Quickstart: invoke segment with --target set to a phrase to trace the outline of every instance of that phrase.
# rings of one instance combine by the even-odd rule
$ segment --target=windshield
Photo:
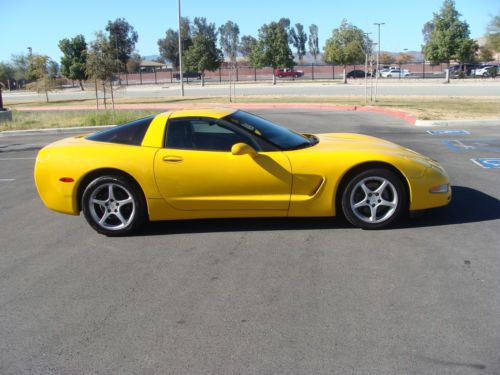
[[[282,150],[290,150],[303,148],[312,146],[313,144],[317,143],[315,138],[309,138],[294,132],[255,115],[242,111],[238,111],[223,118],[226,120],[245,129],[254,135],[264,139]]]

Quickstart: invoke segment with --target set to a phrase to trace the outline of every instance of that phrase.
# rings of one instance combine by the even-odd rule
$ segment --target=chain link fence
[[[272,80],[273,72],[272,67],[256,68],[245,66],[238,66],[233,70],[228,67],[222,67],[215,71],[205,71],[205,83],[219,83],[228,82],[232,79],[238,82],[263,82]],[[381,64],[379,69],[390,68],[399,69],[400,73],[392,74],[388,77],[380,77],[385,80],[395,80],[404,79],[408,80],[429,79],[445,79],[448,64],[440,64],[436,65],[422,62],[412,62],[401,64]],[[280,81],[302,80],[313,81],[317,80],[330,81],[343,79],[343,66],[338,65],[318,64],[312,64],[295,65],[293,70],[301,75],[300,77],[290,77],[276,78]],[[170,70],[158,70],[117,75],[116,80],[119,84],[126,85],[157,84],[179,83],[175,77],[178,72]],[[450,65],[454,72],[461,70],[465,71],[460,78],[483,78],[474,74],[474,70],[470,68],[470,64],[466,64],[460,68],[456,64]],[[364,63],[358,65],[347,65],[346,73],[356,70],[365,71]],[[185,82],[199,81],[197,78],[184,77]],[[368,72],[372,71],[369,65]],[[364,79],[360,77],[351,79]],[[451,78],[455,78],[452,73]]]

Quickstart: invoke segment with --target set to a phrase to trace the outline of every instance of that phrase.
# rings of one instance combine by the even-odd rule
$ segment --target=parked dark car
[[[361,70],[353,70],[349,72],[348,72],[346,76],[348,78],[364,78],[365,76],[365,71]],[[367,75],[369,77],[371,77],[371,73],[368,72]]]
[[[191,78],[201,79],[201,73],[192,71],[187,71],[183,73],[183,79],[190,78]],[[178,81],[180,78],[180,73],[178,72],[173,74],[173,78],[177,79]]]
[[[466,64],[458,65],[454,65],[449,67],[449,74],[451,78],[457,78],[460,76],[460,72],[463,71],[464,76],[469,76],[473,75],[475,69],[479,68],[480,66],[479,64],[467,63]]]

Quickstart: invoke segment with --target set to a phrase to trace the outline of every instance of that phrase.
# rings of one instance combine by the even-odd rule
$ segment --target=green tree
[[[133,53],[127,62],[127,72],[132,73],[136,73],[140,71],[140,67],[142,60],[141,56],[139,54],[135,53]]]
[[[500,52],[500,13],[499,15],[492,17],[487,29],[487,46],[492,50],[498,52],[496,53]]]
[[[29,64],[29,58],[28,56],[23,54],[18,54],[20,55],[12,55],[11,60],[15,71],[15,75],[14,79],[17,80],[21,80],[26,79],[26,74],[28,70]]]
[[[127,61],[131,56],[135,48],[135,46],[138,40],[138,35],[133,26],[129,24],[124,18],[119,18],[114,21],[108,21],[106,28],[108,34],[109,48],[116,61],[116,72],[120,72],[125,71]]]
[[[82,91],[84,90],[83,81],[87,80],[86,68],[87,52],[87,44],[83,35],[78,35],[71,39],[66,38],[61,40],[58,45],[63,55],[61,59],[61,74],[65,77],[72,80],[78,81]]]
[[[28,83],[28,89],[33,90],[39,93],[45,93],[46,101],[49,102],[49,98],[48,93],[50,91],[55,87],[55,83],[54,79],[50,76],[49,67],[51,65],[51,61],[49,57],[45,55],[37,55],[35,54],[29,57],[29,64],[28,69],[26,73],[26,79],[33,82]]]
[[[273,84],[276,84],[276,79],[275,70],[279,67],[293,67],[293,55],[288,44],[288,36],[284,27],[280,23],[272,22],[264,25],[259,29],[259,39],[252,49],[250,56],[250,62],[254,67],[271,66],[273,69]]]
[[[450,60],[457,60],[461,62],[469,61],[473,61],[475,53],[478,48],[477,43],[469,37],[470,34],[468,22],[460,20],[460,14],[456,9],[454,0],[444,0],[442,7],[438,13],[434,13],[433,18],[430,22],[434,28],[429,28],[429,32],[427,40],[423,48],[425,58],[435,64],[445,62],[449,64]]]
[[[242,57],[248,58],[250,55],[253,49],[257,43],[257,39],[249,35],[246,35],[242,36],[241,41],[239,45],[239,52],[244,56]]]
[[[165,38],[160,38],[157,42],[159,48],[160,56],[166,61],[171,62],[174,68],[178,69],[179,65],[178,31],[172,29],[168,29],[165,34]],[[190,20],[186,17],[181,17],[181,41],[183,53],[190,47],[192,43],[191,28]]]
[[[297,54],[298,59],[301,64],[303,63],[303,58],[306,53],[307,34],[305,33],[303,25],[299,23],[296,23],[294,29],[293,26],[290,30],[290,36],[291,44],[296,48]]]
[[[486,45],[480,48],[479,60],[482,62],[486,62],[493,61],[494,59],[493,53],[491,49],[490,49],[488,45]]]
[[[3,82],[7,82],[7,86],[10,91],[11,87],[11,83],[10,83],[14,78],[15,71],[13,66],[10,64],[2,62],[0,62],[0,111],[3,110],[2,90],[4,86]]]
[[[15,78],[15,69],[13,65],[9,63],[0,62],[0,82],[7,82],[7,86],[10,91],[11,87],[11,81],[16,79]]]
[[[308,38],[309,51],[314,58],[315,63],[317,60],[317,56],[319,53],[319,45],[318,30],[318,26],[312,23],[309,27],[309,40]]]
[[[102,31],[96,32],[96,39],[90,43],[90,47],[88,51],[86,66],[86,73],[88,77],[93,79],[95,85],[96,105],[98,109],[98,87],[100,82],[102,84],[104,95],[104,104],[106,108],[106,81],[110,83],[113,108],[114,110],[114,99],[112,87],[112,81],[114,73],[116,70],[116,60],[114,54],[115,50],[111,47],[108,39]]]
[[[324,61],[331,64],[343,65],[344,83],[347,83],[346,72],[346,65],[351,64],[362,63],[365,59],[365,53],[368,52],[371,41],[364,34],[363,30],[349,23],[344,19],[339,27],[333,30],[331,38],[327,39],[324,49]]]
[[[236,60],[239,42],[239,28],[237,24],[229,20],[223,25],[219,27],[219,33],[220,45],[224,53],[230,60],[234,65],[236,62]]]
[[[192,70],[201,72],[202,82],[202,87],[204,85],[205,70],[213,71],[219,68],[223,60],[223,55],[221,50],[217,48],[216,44],[217,40],[217,34],[214,23],[207,23],[206,19],[196,17],[194,20],[194,32],[193,43],[186,52],[185,57],[187,70]]]

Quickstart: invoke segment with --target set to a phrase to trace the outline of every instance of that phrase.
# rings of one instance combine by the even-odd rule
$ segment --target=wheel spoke
[[[378,195],[382,195],[382,194],[388,185],[388,184],[387,180],[383,180],[383,182],[381,184],[374,192],[380,194]]]
[[[110,214],[109,212],[105,212],[101,218],[100,217],[99,224],[102,225],[103,225],[108,218],[109,218]]]
[[[120,211],[120,210],[115,211],[117,212],[112,213],[113,215],[117,217],[120,221],[122,225],[126,225],[127,224],[127,220],[125,219]]]
[[[377,217],[377,210],[378,206],[370,206],[370,210],[371,214],[369,220],[371,222],[375,222]]]
[[[91,201],[92,204],[97,204],[104,209],[106,209],[105,205],[107,202],[107,200],[100,200],[93,198]]]
[[[113,184],[109,184],[108,187],[108,200],[115,199],[113,189]]]
[[[133,200],[130,196],[129,198],[122,200],[117,201],[117,203],[121,206],[128,204],[134,203],[133,202]]]
[[[379,204],[379,206],[386,206],[391,208],[395,208],[397,204],[397,202],[393,202],[382,199],[382,200]]]
[[[372,190],[367,187],[365,183],[362,183],[360,186],[362,190],[363,190],[366,195],[367,197],[369,193],[372,193]],[[366,200],[366,197],[365,198]]]
[[[357,208],[356,209],[361,207],[368,206],[370,205],[367,203],[366,202],[366,198],[364,199],[363,200],[359,202],[354,204],[353,207],[353,208]]]

